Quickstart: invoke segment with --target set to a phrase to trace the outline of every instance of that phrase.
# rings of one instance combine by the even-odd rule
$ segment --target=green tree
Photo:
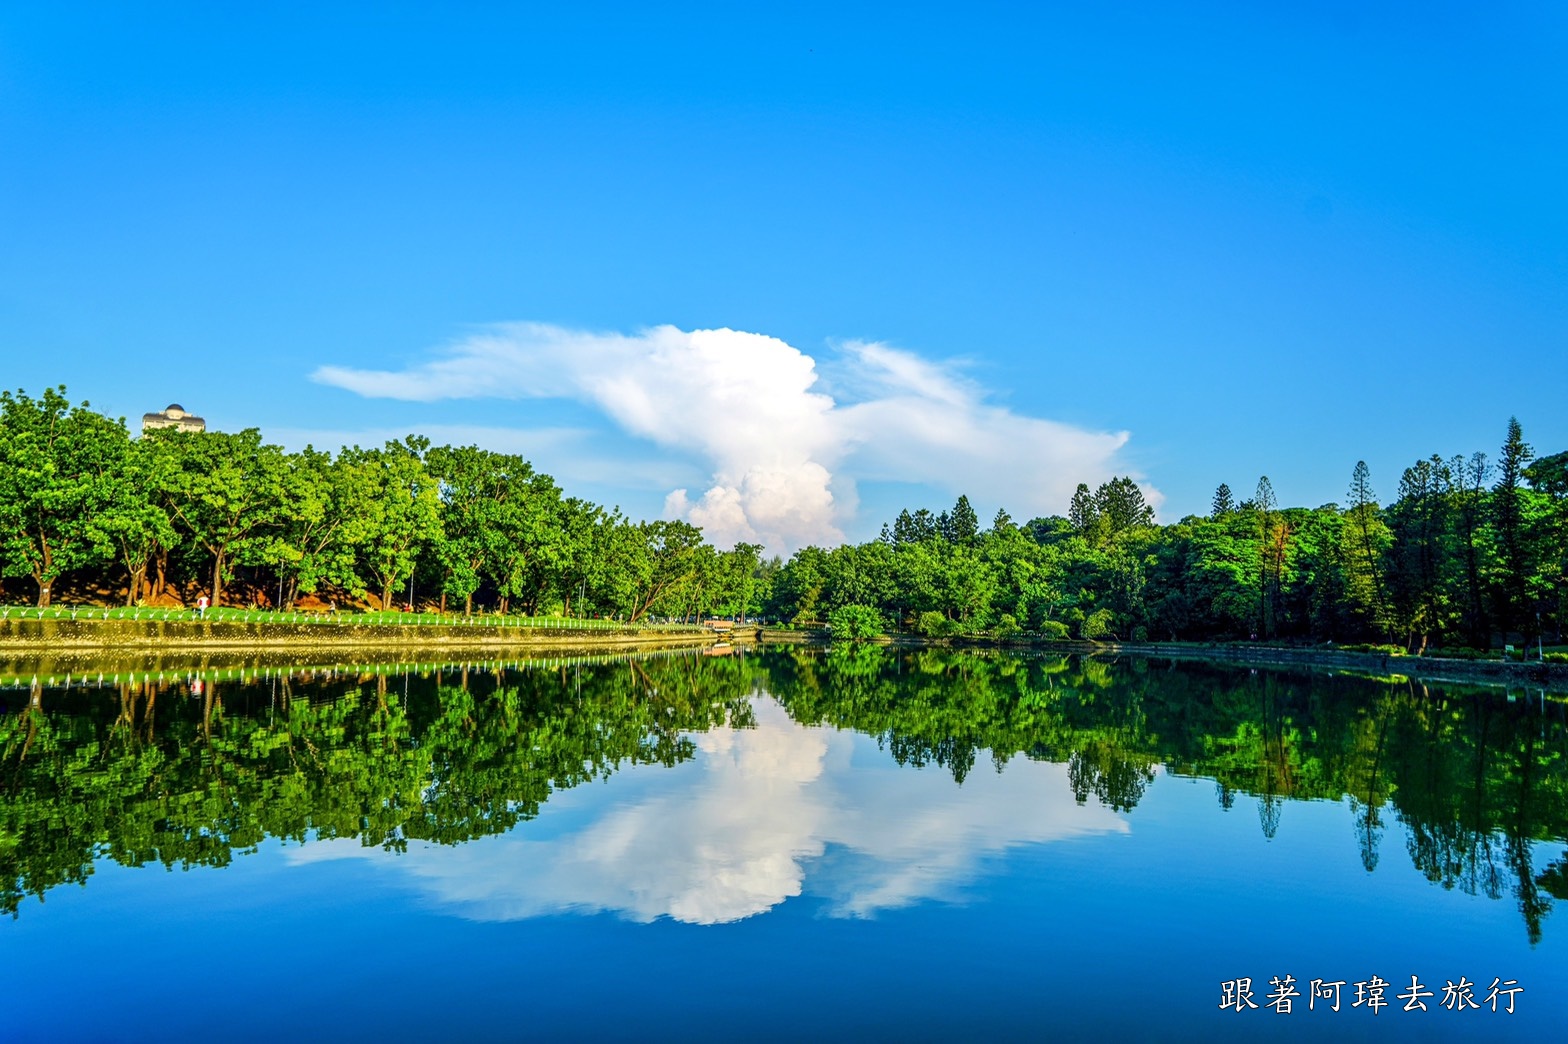
[[[1498,477],[1492,491],[1492,523],[1497,534],[1499,562],[1495,588],[1499,622],[1505,634],[1511,631],[1529,632],[1535,622],[1527,609],[1532,564],[1525,517],[1524,472],[1533,455],[1531,447],[1523,440],[1521,427],[1517,419],[1511,416],[1497,467]]]
[[[949,515],[949,530],[946,536],[949,541],[955,543],[965,543],[973,541],[979,533],[979,522],[977,514],[966,495],[960,495]]]
[[[1257,633],[1266,637],[1273,637],[1276,619],[1276,602],[1279,589],[1279,575],[1284,537],[1280,530],[1275,493],[1267,475],[1260,476],[1253,500],[1259,531],[1258,593],[1257,604]]]
[[[1358,610],[1371,627],[1386,634],[1389,621],[1384,562],[1390,540],[1390,535],[1371,484],[1369,469],[1364,461],[1358,461],[1354,469],[1348,493],[1349,506],[1347,514],[1354,545],[1350,550],[1346,592],[1352,601],[1351,609]]]
[[[281,529],[284,509],[283,485],[287,466],[282,448],[263,443],[259,430],[252,428],[238,433],[161,431],[149,432],[143,439],[156,439],[171,447],[177,466],[171,476],[173,512],[193,540],[210,556],[210,589],[212,605],[221,606],[226,585],[237,565],[262,563],[271,538]]]
[[[429,440],[411,435],[405,439],[388,441],[383,448],[364,450],[356,446],[342,453],[354,467],[362,469],[370,491],[373,509],[366,521],[365,538],[359,545],[361,569],[376,584],[382,609],[391,609],[400,586],[412,577],[421,550],[440,539],[441,521],[438,484],[425,465],[422,457]]]
[[[111,503],[116,489],[112,478],[129,446],[124,426],[92,411],[86,402],[71,407],[63,386],[34,399],[19,389],[15,394],[0,391],[0,575],[31,578],[37,588],[37,605],[50,606],[55,583],[65,572],[112,561],[113,545],[93,519]]]
[[[1154,524],[1154,509],[1147,503],[1141,490],[1130,477],[1116,477],[1101,485],[1094,495],[1095,513],[1101,522],[1103,538],[1113,538],[1122,533],[1149,527]]]
[[[700,529],[680,520],[643,522],[636,527],[642,538],[642,553],[635,562],[625,563],[634,570],[631,574],[633,587],[628,616],[629,621],[636,622],[661,605],[668,610],[679,606],[686,587],[697,578],[702,542]]]
[[[1235,510],[1235,504],[1231,488],[1225,483],[1221,483],[1217,488],[1212,500],[1210,517],[1217,519]]]
[[[145,597],[156,597],[162,584],[151,584],[147,576],[153,562],[174,546],[179,538],[167,507],[173,460],[169,454],[160,452],[158,441],[142,439],[130,442],[107,473],[108,491],[101,509],[88,515],[87,522],[115,548],[127,575],[125,605],[134,605]]]
[[[286,457],[281,484],[282,505],[280,527],[263,553],[263,560],[277,569],[283,581],[281,603],[291,607],[300,594],[316,594],[328,586],[362,597],[366,587],[356,568],[357,552],[372,532],[376,506],[372,472],[351,456],[334,458],[307,445],[303,451]]]
[[[1098,542],[1099,506],[1086,483],[1079,483],[1071,499],[1067,518],[1073,530],[1092,544]]]
[[[503,491],[503,471],[499,464],[500,455],[473,446],[461,447],[440,446],[430,448],[425,455],[425,463],[438,486],[441,509],[441,531],[436,543],[436,555],[444,570],[441,598],[443,609],[448,597],[463,600],[465,613],[472,614],[473,596],[484,576],[491,572],[492,531],[498,527]]]

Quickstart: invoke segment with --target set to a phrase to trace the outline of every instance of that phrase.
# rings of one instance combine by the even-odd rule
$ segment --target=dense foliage
[[[121,598],[127,604],[189,604],[204,593],[214,604],[294,605],[300,598],[367,603],[384,609],[408,603],[473,610],[475,600],[500,611],[615,616],[633,622],[654,615],[743,614],[753,597],[759,547],[743,544],[722,553],[704,542],[698,529],[680,521],[633,522],[616,511],[564,495],[552,480],[519,457],[468,447],[433,446],[416,435],[377,448],[289,453],[265,442],[254,428],[237,433],[154,430],[132,440],[122,424],[68,401],[62,387],[35,399],[22,392],[0,392],[0,575],[28,582],[39,606],[49,605],[58,584],[70,583],[78,597]]]
[[[1093,491],[1080,484],[1067,517],[1042,518],[1017,526],[1003,510],[983,532],[966,497],[942,514],[905,511],[873,542],[830,549],[805,547],[770,578],[767,611],[784,619],[820,622],[844,606],[872,606],[892,624],[933,637],[966,635],[1188,640],[1249,639],[1483,648],[1513,640],[1560,642],[1568,594],[1568,452],[1536,459],[1512,420],[1497,464],[1484,455],[1418,460],[1403,472],[1394,503],[1379,505],[1364,462],[1353,469],[1346,505],[1281,509],[1265,476],[1250,499],[1236,501],[1228,485],[1218,487],[1211,513],[1160,527],[1135,483],[1120,477]]]
[[[939,638],[1248,639],[1484,648],[1511,641],[1561,640],[1568,590],[1568,452],[1537,458],[1512,419],[1495,464],[1485,454],[1417,460],[1401,476],[1395,501],[1381,505],[1364,462],[1354,466],[1344,506],[1281,507],[1266,476],[1246,500],[1219,486],[1210,513],[1161,526],[1133,480],[1116,478],[1093,490],[1080,484],[1067,513],[1018,525],[1002,510],[984,530],[966,496],[946,512],[904,511],[869,544],[803,548],[787,562],[760,562],[755,544],[719,552],[685,521],[638,522],[569,495],[520,457],[469,447],[434,446],[416,435],[375,448],[287,453],[252,429],[237,433],[154,431],[132,440],[121,423],[69,402],[60,388],[40,397],[0,392],[0,577],[44,606],[63,582],[77,596],[172,605],[207,593],[215,604],[294,605],[299,598],[393,605],[617,616],[758,615],[817,627],[853,606],[862,637],[889,628]]]

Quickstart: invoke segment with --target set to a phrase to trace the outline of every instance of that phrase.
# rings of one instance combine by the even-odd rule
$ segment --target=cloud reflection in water
[[[1129,830],[1125,820],[1093,800],[1081,807],[1072,801],[1066,766],[1015,759],[1001,773],[977,768],[960,787],[943,768],[902,769],[867,736],[795,724],[772,699],[758,698],[755,729],[720,728],[693,737],[700,752],[695,762],[670,769],[647,765],[618,772],[605,786],[586,786],[554,795],[537,820],[503,835],[452,848],[428,845],[394,855],[347,840],[318,842],[286,850],[292,863],[360,857],[407,876],[434,900],[476,920],[513,920],[558,913],[611,911],[640,922],[664,916],[699,925],[731,922],[763,912],[804,891],[827,897],[832,915],[860,917],[930,899],[953,900],[982,872],[982,862],[1012,846]],[[544,836],[557,818],[563,825],[554,836]]]

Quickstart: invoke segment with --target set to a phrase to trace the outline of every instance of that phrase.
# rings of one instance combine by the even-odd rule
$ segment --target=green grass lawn
[[[695,630],[697,625],[661,624],[627,624],[608,619],[489,614],[468,616],[457,614],[421,613],[394,611],[361,612],[279,611],[231,608],[187,609],[137,607],[51,607],[11,606],[0,608],[0,620],[34,620],[191,622],[293,624],[325,627],[418,626],[517,628],[582,631],[666,630]]]

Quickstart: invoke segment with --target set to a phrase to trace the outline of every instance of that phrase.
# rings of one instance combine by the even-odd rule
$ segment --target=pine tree
[[[1497,533],[1501,563],[1497,600],[1500,622],[1505,633],[1513,630],[1524,631],[1529,627],[1527,608],[1527,590],[1530,568],[1524,521],[1522,484],[1525,466],[1534,457],[1531,447],[1523,441],[1521,428],[1517,419],[1511,416],[1498,467],[1498,479],[1493,488],[1493,518]]]
[[[1070,503],[1068,515],[1068,521],[1080,535],[1089,536],[1097,523],[1098,517],[1098,509],[1093,496],[1086,483],[1079,483]]]
[[[1218,519],[1235,510],[1235,505],[1232,492],[1227,483],[1221,483],[1215,491],[1211,507],[1211,518]]]
[[[1371,580],[1372,616],[1383,627],[1387,616],[1381,550],[1375,546],[1375,530],[1380,536],[1382,527],[1378,517],[1380,509],[1370,482],[1370,472],[1365,460],[1356,462],[1347,496],[1350,502],[1350,514],[1357,541],[1358,565]]]
[[[1095,495],[1095,506],[1102,523],[1103,535],[1109,537],[1128,530],[1152,525],[1154,520],[1153,509],[1145,500],[1141,490],[1130,477],[1117,477],[1100,486]]]
[[[1489,641],[1489,625],[1482,593],[1479,538],[1485,494],[1485,482],[1491,470],[1487,455],[1477,450],[1467,461],[1460,456],[1455,457],[1452,467],[1458,480],[1458,514],[1464,550],[1466,577],[1466,603],[1465,622],[1471,647],[1485,647]]]
[[[949,542],[960,543],[972,541],[978,534],[979,526],[977,514],[970,503],[966,495],[960,495],[949,517]]]
[[[1259,478],[1254,497],[1254,503],[1258,516],[1260,529],[1259,591],[1258,606],[1258,634],[1271,637],[1273,622],[1275,618],[1272,578],[1276,570],[1273,560],[1273,515],[1277,505],[1275,494],[1269,478],[1265,475]]]

